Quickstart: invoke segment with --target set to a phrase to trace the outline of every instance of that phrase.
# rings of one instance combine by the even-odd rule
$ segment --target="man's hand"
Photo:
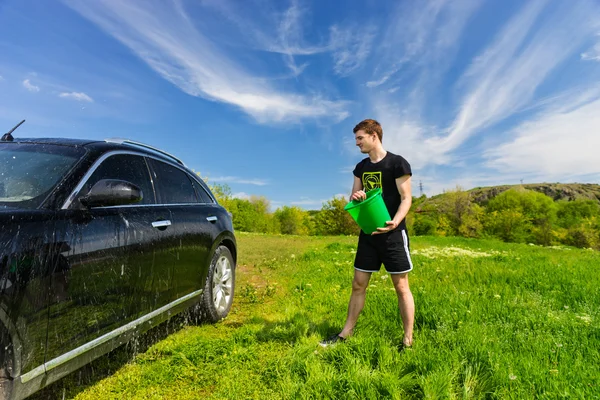
[[[366,198],[367,197],[365,192],[362,190],[358,190],[351,195],[350,200],[351,201],[357,200],[358,201],[364,201]]]
[[[386,221],[386,227],[381,228],[377,228],[377,231],[373,231],[372,235],[376,235],[385,233],[389,232],[398,227],[399,223],[398,223],[394,221]]]

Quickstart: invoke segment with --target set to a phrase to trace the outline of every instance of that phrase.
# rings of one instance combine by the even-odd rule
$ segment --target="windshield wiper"
[[[12,135],[11,135],[19,126],[25,122],[25,120],[23,120],[19,123],[8,132],[1,137],[0,141],[5,141],[12,142],[14,139]]]

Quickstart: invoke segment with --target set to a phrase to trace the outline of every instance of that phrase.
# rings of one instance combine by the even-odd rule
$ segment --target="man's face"
[[[372,150],[374,147],[377,136],[374,134],[367,134],[364,130],[360,130],[355,133],[355,140],[356,146],[358,146],[361,152],[365,154]]]

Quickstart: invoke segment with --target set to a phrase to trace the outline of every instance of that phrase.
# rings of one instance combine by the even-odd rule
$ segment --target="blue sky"
[[[454,188],[538,182],[600,182],[600,6],[596,0],[503,1],[457,0],[408,1],[166,0],[127,1],[123,0],[0,0],[0,132],[7,131],[24,117],[28,121],[14,134],[27,137],[128,138],[157,146],[177,155],[211,182],[228,184],[236,196],[265,195],[274,208],[289,204],[315,210],[335,195],[349,195],[353,166],[363,157],[354,145],[352,127],[364,118],[376,118],[383,124],[385,149],[404,156],[413,166],[413,194],[420,195],[419,181],[428,196]]]

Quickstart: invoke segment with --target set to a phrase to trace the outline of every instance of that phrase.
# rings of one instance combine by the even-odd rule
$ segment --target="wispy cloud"
[[[40,90],[41,89],[37,86],[31,83],[29,79],[25,79],[22,83],[25,88],[29,91],[32,92],[39,92]]]
[[[220,177],[209,177],[209,181],[221,183],[228,183],[247,184],[251,185],[264,186],[269,184],[267,180],[253,178],[249,179],[232,176],[222,176]]]
[[[330,44],[334,65],[333,69],[336,74],[343,76],[349,75],[362,66],[369,55],[371,51],[371,45],[377,29],[373,26],[364,26],[348,28],[343,28],[337,25],[330,27]]]
[[[245,200],[250,200],[250,199],[252,196],[244,192],[236,192],[231,195],[232,198],[235,198]]]
[[[283,11],[269,11],[271,7],[264,7],[264,2],[260,0],[239,2],[228,0],[206,0],[201,3],[207,9],[217,10],[221,16],[243,35],[238,39],[243,41],[253,49],[286,55],[297,56],[307,56],[325,52],[329,50],[329,44],[306,44],[303,36],[305,27],[303,18],[307,11],[297,0],[291,2],[290,6]],[[262,11],[257,13],[257,8]],[[252,18],[247,17],[252,14]]]
[[[444,154],[455,149],[472,135],[514,114],[530,104],[538,88],[553,70],[577,50],[592,32],[593,26],[589,17],[594,4],[584,1],[573,3],[560,3],[550,16],[540,21],[540,15],[547,1],[532,1],[525,4],[524,8],[497,36],[495,42],[477,58],[463,76],[459,86],[466,88],[467,94],[463,100],[458,114],[450,128],[448,134],[429,139],[426,144],[438,153]],[[537,30],[532,31],[535,24],[540,24]]]
[[[402,70],[409,68],[420,70],[424,68],[430,73],[429,68],[434,67],[441,73],[440,64],[449,64],[453,58],[447,52],[458,47],[460,37],[468,20],[477,9],[480,2],[469,0],[448,1],[444,0],[433,0],[425,2],[398,2],[396,9],[389,17],[387,29],[378,48],[376,57],[379,61],[372,78],[366,83],[366,87],[376,87],[388,82],[395,82],[394,77]]]
[[[290,204],[296,206],[316,206],[320,207],[324,204],[329,201],[334,197],[341,198],[339,197],[347,198],[347,194],[335,194],[332,198],[326,199],[315,200],[308,197],[301,197],[300,200],[291,201],[287,204]]]
[[[77,0],[66,0],[67,4],[128,47],[160,75],[188,94],[237,106],[260,122],[274,122],[296,120],[304,118],[324,118],[339,121],[347,117],[347,101],[330,100],[319,94],[309,95],[282,92],[244,70],[242,66],[216,46],[197,29],[179,3],[172,7],[170,3],[159,1],[148,3],[135,3],[107,0],[100,0],[92,2]]]
[[[509,132],[510,140],[486,152],[487,163],[489,167],[505,173],[533,174],[546,180],[566,181],[564,179],[593,175],[600,180],[600,165],[598,161],[597,150],[600,145],[600,87],[596,87],[585,92],[550,106],[533,119],[522,123]]]
[[[302,16],[302,11],[297,1],[293,1],[291,5],[284,14],[278,27],[279,41],[281,48],[280,52],[283,53],[285,62],[287,66],[295,76],[299,76],[308,65],[308,62],[297,66],[294,55],[299,53],[294,49],[302,39],[302,26],[300,21]]]
[[[405,156],[409,159],[414,169],[421,170],[428,165],[447,162],[449,158],[443,148],[430,145],[427,140],[446,132],[442,127],[446,122],[438,118],[431,118],[431,104],[439,104],[437,100],[444,85],[445,74],[455,61],[461,42],[461,38],[468,23],[480,6],[481,2],[470,0],[449,1],[443,0],[433,0],[417,4],[413,2],[399,2],[396,8],[389,17],[388,27],[383,34],[371,59],[377,61],[371,79],[365,83],[371,90],[369,95],[371,108],[375,116],[384,125],[384,144],[387,149]],[[430,118],[424,118],[422,114],[429,114]]]
[[[402,155],[409,160],[413,169],[420,169],[432,164],[440,164],[447,161],[446,155],[438,150],[428,145],[424,139],[437,133],[437,128],[427,126],[411,117],[408,113],[399,112],[399,107],[393,103],[382,100],[373,102],[373,107],[376,119],[381,122],[384,129],[383,141],[384,147],[394,153]]]
[[[58,95],[61,98],[73,99],[74,100],[86,102],[93,102],[92,98],[86,94],[82,92],[63,92]]]
[[[585,61],[596,61],[600,62],[600,41],[594,45],[590,50],[581,54],[581,59]]]

